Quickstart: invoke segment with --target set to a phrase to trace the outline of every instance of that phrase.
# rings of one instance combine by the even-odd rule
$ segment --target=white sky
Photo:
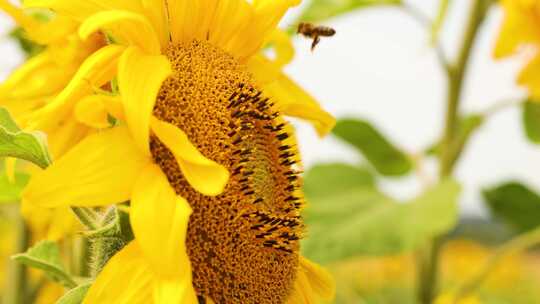
[[[380,8],[361,11],[334,19],[327,23],[339,32],[334,38],[322,41],[314,53],[309,52],[309,42],[297,38],[297,57],[288,70],[292,76],[322,102],[325,108],[338,117],[355,116],[369,119],[395,142],[407,151],[416,152],[430,144],[440,135],[443,126],[445,89],[446,83],[435,54],[429,46],[429,38],[424,29],[414,20],[397,9]],[[464,185],[462,206],[465,213],[482,213],[480,188],[509,179],[521,179],[540,191],[540,177],[537,172],[540,164],[540,148],[526,142],[521,126],[520,111],[516,109],[508,109],[494,116],[485,124],[473,139],[457,169],[457,176]],[[502,17],[500,10],[493,10],[480,33],[480,38],[474,51],[463,106],[466,111],[482,110],[496,101],[523,96],[525,92],[515,85],[515,79],[523,62],[520,58],[502,61],[493,61],[491,53]],[[305,162],[308,166],[321,161],[339,161],[356,162],[360,159],[352,149],[331,138],[319,140],[311,129],[304,125],[299,125],[299,134]],[[449,56],[454,54],[464,21],[468,0],[454,0],[454,7],[443,35],[443,44]],[[402,198],[412,197],[421,188],[415,178],[407,178],[384,183],[383,187],[388,191]],[[407,2],[431,15],[435,15],[438,0],[417,0]]]
[[[321,101],[324,107],[337,117],[350,116],[368,118],[397,144],[407,151],[417,152],[433,142],[441,132],[444,112],[445,81],[434,52],[430,49],[426,32],[417,22],[398,9],[366,9],[326,22],[339,33],[331,39],[324,39],[313,54],[309,50],[309,41],[299,38],[295,40],[297,55],[294,61],[287,69],[290,75]],[[509,179],[521,179],[540,191],[540,177],[537,173],[540,163],[540,148],[526,142],[521,128],[520,110],[510,109],[496,115],[487,122],[473,139],[457,169],[457,176],[466,188],[461,202],[465,213],[482,213],[479,188]],[[496,10],[491,13],[481,32],[481,37],[474,52],[463,105],[465,110],[480,110],[499,100],[523,96],[523,91],[513,83],[523,61],[518,58],[495,62],[490,56],[501,18],[500,11]],[[357,162],[361,159],[352,149],[332,138],[318,139],[312,129],[306,124],[297,124],[303,157],[307,167],[319,162],[338,161]],[[449,55],[453,55],[459,36],[468,0],[454,0],[455,6],[443,35],[443,43]],[[22,61],[22,57],[14,43],[5,38],[0,38],[0,80]],[[383,183],[384,189],[399,197],[406,198],[415,195],[420,189],[419,183],[412,177]],[[428,14],[433,15],[436,10],[436,0],[408,1]],[[11,24],[8,18],[0,16],[0,36],[4,37]]]

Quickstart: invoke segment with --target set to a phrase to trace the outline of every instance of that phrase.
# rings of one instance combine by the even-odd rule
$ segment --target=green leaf
[[[459,122],[457,129],[457,135],[454,143],[453,150],[453,157],[459,157],[461,153],[460,153],[465,147],[469,140],[476,130],[478,130],[483,124],[485,120],[485,116],[481,114],[469,114],[469,115],[462,117]],[[432,145],[426,149],[425,154],[432,156],[438,156],[440,152],[440,145],[441,144],[437,143]]]
[[[369,187],[373,188],[375,184],[375,180],[373,174],[365,168],[355,166],[341,163],[318,164],[307,172],[305,178],[311,182],[305,185],[305,191],[316,197],[330,196],[356,188],[365,187]],[[320,187],[320,185],[324,185],[324,187]]]
[[[51,279],[64,285],[65,287],[72,288],[77,285],[73,278],[67,273],[61,263],[60,252],[57,244],[51,241],[41,241],[25,253],[14,255],[11,259],[28,266],[42,270]]]
[[[536,144],[540,144],[540,102],[530,100],[523,103],[522,120],[526,136],[530,141]]]
[[[45,134],[38,131],[27,132],[20,129],[15,122],[9,113],[5,108],[0,108],[0,157],[13,157],[29,161],[43,168],[47,167],[51,163],[48,151]]]
[[[78,286],[70,290],[59,299],[56,303],[57,304],[81,304],[83,301],[86,294],[91,286],[91,283],[87,283]]]
[[[318,186],[320,192],[322,188],[334,194],[328,196],[314,196],[312,192],[306,191],[308,202],[305,214],[309,237],[303,241],[302,247],[305,255],[319,262],[328,263],[361,255],[376,255],[397,254],[413,250],[427,241],[450,230],[456,225],[457,217],[457,198],[460,187],[456,182],[449,180],[443,182],[410,202],[404,203],[397,202],[369,186],[354,186],[345,191],[336,192],[326,187],[327,184],[334,185],[334,183],[323,183],[313,184],[316,180],[308,174],[305,179],[306,189],[313,189]]]
[[[15,175],[15,179],[13,183],[9,180],[6,174],[0,174],[0,204],[12,203],[20,201],[20,196],[22,191],[26,185],[29,179],[29,175],[18,171]]]
[[[402,176],[408,173],[412,168],[412,164],[409,158],[402,152],[393,145],[378,131],[367,121],[352,119],[344,119],[338,121],[333,131],[336,136],[347,142],[357,148],[374,167],[380,173],[387,176]]]
[[[483,196],[487,205],[494,216],[499,218],[519,232],[524,232],[537,227],[540,223],[540,196],[526,186],[518,182],[508,182],[483,191]]]
[[[299,19],[300,21],[311,22],[315,22],[331,18],[342,14],[351,12],[357,9],[359,9],[377,5],[398,5],[402,4],[402,0],[312,0],[304,11]]]

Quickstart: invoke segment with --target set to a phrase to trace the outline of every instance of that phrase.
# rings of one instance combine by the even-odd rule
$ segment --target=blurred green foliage
[[[317,165],[305,175],[305,192],[309,205],[305,212],[305,216],[310,236],[303,242],[303,249],[306,255],[319,262],[328,263],[361,255],[375,255],[394,254],[413,250],[430,239],[453,228],[457,218],[457,198],[460,188],[456,182],[449,180],[443,182],[413,200],[403,203],[397,201],[378,191],[367,169],[341,164]]]
[[[494,216],[499,218],[519,232],[524,232],[532,229],[540,225],[540,196],[536,193],[526,186],[518,182],[509,182],[484,190],[483,194],[486,204]]]
[[[523,103],[522,112],[522,119],[525,132],[527,138],[533,143],[540,144],[540,102],[529,100]]]
[[[387,176],[401,176],[410,172],[412,168],[412,164],[409,158],[395,146],[381,133],[367,121],[356,119],[343,119],[338,121],[333,131],[334,135],[355,147],[370,163],[381,174]]]
[[[5,173],[5,171],[0,165],[0,204],[15,203],[19,201],[21,193],[24,187],[27,183],[29,179],[29,175],[25,173],[20,172],[16,172],[14,177],[14,181],[11,181]]]
[[[19,44],[19,46],[24,53],[28,57],[32,57],[38,54],[43,51],[45,47],[41,45],[37,44],[31,40],[27,38],[24,29],[17,27],[11,31],[10,36],[11,37]]]
[[[340,15],[351,12],[355,10],[377,5],[398,5],[402,4],[402,0],[312,0],[303,12],[299,20],[307,22],[314,22],[323,20]]]
[[[481,114],[470,114],[460,118],[459,123],[457,128],[457,132],[456,141],[453,143],[454,147],[454,157],[458,157],[460,153],[465,147],[471,137],[483,124],[485,120],[485,116]],[[439,156],[440,151],[439,150],[440,142],[432,145],[426,149],[425,153],[430,156]]]

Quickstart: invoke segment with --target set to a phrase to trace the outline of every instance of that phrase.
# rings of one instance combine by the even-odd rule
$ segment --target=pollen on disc
[[[286,126],[273,109],[271,101],[256,87],[250,73],[231,56],[206,42],[194,41],[190,43],[170,46],[166,52],[174,71],[162,86],[154,110],[154,115],[181,128],[203,155],[223,165],[229,170],[231,177],[224,193],[216,197],[204,196],[193,189],[183,176],[173,156],[167,148],[152,136],[151,150],[155,161],[163,169],[175,191],[189,202],[193,210],[189,223],[186,245],[193,269],[193,284],[199,296],[212,298],[216,303],[269,304],[285,303],[293,288],[298,268],[299,252],[299,241],[303,228],[299,211],[303,200],[296,195],[300,182],[295,166],[295,152],[293,147],[286,143],[289,134],[283,130]]]

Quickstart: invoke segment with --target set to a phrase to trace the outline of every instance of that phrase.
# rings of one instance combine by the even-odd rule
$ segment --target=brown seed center
[[[289,135],[283,130],[286,126],[272,109],[272,104],[256,87],[250,73],[231,56],[205,42],[194,41],[188,44],[175,45],[168,48],[167,55],[172,64],[174,72],[162,85],[154,111],[154,115],[181,128],[205,156],[225,166],[232,175],[223,194],[216,197],[208,197],[197,192],[187,183],[169,150],[153,136],[151,144],[152,156],[165,173],[177,193],[188,200],[193,210],[188,229],[187,248],[193,269],[193,284],[199,296],[212,298],[218,304],[238,303],[247,304],[281,304],[285,302],[293,287],[298,265],[299,238],[302,232],[302,223],[299,213],[301,199],[293,195],[299,186],[297,173],[294,169],[294,148],[284,143]]]

